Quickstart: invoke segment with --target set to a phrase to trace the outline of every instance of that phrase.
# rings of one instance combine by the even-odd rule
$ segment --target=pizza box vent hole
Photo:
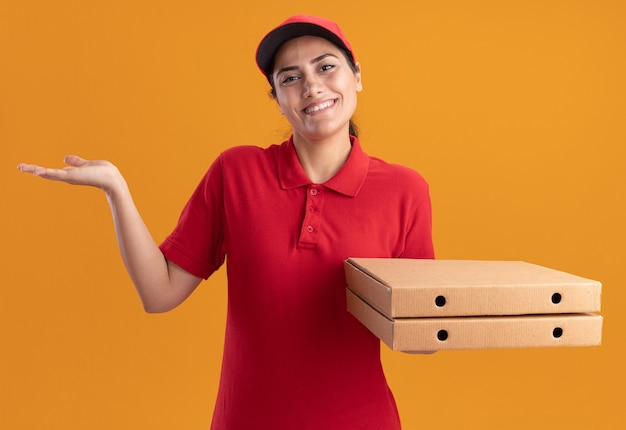
[[[446,302],[446,300],[445,296],[440,295],[436,297],[435,302],[435,303],[437,307],[441,307],[445,306]]]

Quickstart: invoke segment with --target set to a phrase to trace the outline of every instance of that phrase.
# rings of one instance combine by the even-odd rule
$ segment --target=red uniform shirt
[[[300,165],[291,140],[265,149],[243,146],[227,150],[213,163],[182,212],[178,225],[160,247],[166,257],[194,275],[206,278],[227,259],[228,289],[228,308],[222,372],[212,428],[216,430],[399,429],[400,423],[394,400],[386,382],[381,365],[379,340],[346,311],[345,280],[342,261],[349,257],[384,257],[433,258],[430,199],[426,182],[415,171],[367,156],[353,137],[351,154],[341,170],[325,184],[312,184]]]

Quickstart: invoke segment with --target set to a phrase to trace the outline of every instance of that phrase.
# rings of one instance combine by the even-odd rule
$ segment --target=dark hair
[[[345,49],[338,47],[346,59],[350,67],[354,73],[358,73],[360,70],[358,66],[353,61],[351,57]],[[358,128],[354,121],[350,118],[349,125],[349,134],[358,138]],[[276,92],[273,74],[268,74],[268,79],[271,86],[270,95],[273,99],[276,99]],[[273,71],[273,63],[271,69]]]

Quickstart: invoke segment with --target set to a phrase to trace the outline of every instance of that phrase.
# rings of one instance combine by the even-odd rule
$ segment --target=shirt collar
[[[369,166],[369,157],[363,151],[357,138],[353,136],[350,136],[352,148],[348,158],[340,170],[329,180],[322,185],[327,188],[331,189],[342,194],[353,197],[357,195],[366,178]],[[298,159],[293,142],[293,135],[291,138],[280,145],[278,153],[278,172],[281,188],[286,189],[290,189],[313,184],[305,173]]]

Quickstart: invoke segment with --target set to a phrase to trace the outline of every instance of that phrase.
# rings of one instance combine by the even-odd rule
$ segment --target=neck
[[[351,143],[348,133],[342,136],[321,141],[310,141],[295,135],[293,139],[295,149],[302,167],[309,178],[314,183],[321,184],[332,178],[342,167],[350,154],[351,148]]]

